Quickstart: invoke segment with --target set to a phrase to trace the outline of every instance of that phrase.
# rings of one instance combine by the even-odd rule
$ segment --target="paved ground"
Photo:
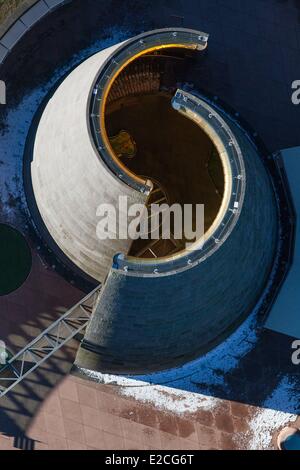
[[[248,443],[247,437],[249,430],[248,424],[256,409],[236,402],[222,401],[214,412],[207,410],[183,416],[160,411],[147,404],[121,397],[115,387],[96,384],[73,376],[67,376],[56,387],[44,402],[27,430],[26,437],[19,435],[9,435],[0,437],[0,450],[9,449],[32,448],[37,450],[58,449],[81,450],[92,449],[112,450],[116,449],[135,450],[163,449],[167,450],[178,449],[182,450],[247,449]],[[276,448],[275,435],[271,447]],[[292,424],[300,425],[300,420]]]
[[[240,432],[247,428],[246,418],[244,409],[228,402],[224,402],[223,406],[215,416],[209,411],[200,413],[196,416],[184,418],[154,410],[151,406],[143,405],[117,396],[113,387],[106,387],[90,384],[87,388],[86,381],[69,377],[60,386],[45,404],[33,423],[27,435],[40,441],[43,436],[46,444],[52,446],[51,431],[51,421],[53,414],[58,417],[54,425],[60,427],[61,439],[58,446],[66,445],[65,438],[69,449],[73,445],[78,448],[80,444],[89,448],[106,449],[122,448],[127,449],[207,449],[236,447],[232,439],[231,431]],[[40,435],[42,429],[47,435]]]
[[[33,266],[30,276],[22,287],[9,296],[0,297],[1,325],[1,338],[6,344],[8,349],[13,353],[18,352],[71,306],[84,296],[80,291],[76,290],[43,264],[37,253],[33,252]],[[42,401],[56,383],[70,370],[76,349],[78,345],[75,341],[67,346],[57,357],[50,360],[27,380],[6,398],[1,400],[0,409],[0,423],[1,432],[14,436],[23,434],[31,419],[36,412]]]
[[[180,25],[201,29],[211,34],[209,47],[204,59],[200,60],[190,77],[196,85],[220,97],[236,109],[260,134],[271,151],[300,144],[299,129],[300,107],[292,106],[290,98],[290,87],[293,80],[300,79],[300,10],[298,1],[257,0],[245,3],[240,0],[138,1],[111,1],[111,8],[104,2],[93,0],[74,0],[73,4],[65,7],[40,23],[16,48],[0,71],[1,77],[8,83],[8,101],[10,105],[17,103],[26,92],[51,77],[55,69],[74,53],[97,38],[104,38],[111,27],[126,29],[129,36],[142,30],[163,26]],[[118,389],[92,383],[67,375],[70,370],[77,345],[74,341],[0,403],[0,448],[21,448],[25,447],[46,448],[141,448],[247,448],[249,441],[248,429],[251,418],[270,395],[285,374],[299,380],[300,371],[290,361],[290,338],[264,332],[256,345],[225,378],[219,385],[209,389],[209,393],[217,397],[219,401],[214,408],[180,416],[120,395]],[[83,295],[42,262],[37,251],[33,248],[33,268],[30,276],[23,287],[9,297],[0,297],[1,325],[1,336],[14,353]],[[299,406],[278,399],[276,409],[285,413],[299,413]],[[21,209],[18,204],[13,210],[17,221]],[[240,438],[237,443],[235,438],[238,433]]]

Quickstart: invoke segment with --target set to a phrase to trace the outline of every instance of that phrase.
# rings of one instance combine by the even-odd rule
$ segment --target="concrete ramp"
[[[294,207],[297,218],[295,237],[295,245],[294,260],[285,282],[282,288],[267,320],[265,326],[268,329],[300,339],[300,227],[299,223],[300,209],[300,147],[297,147],[284,150],[281,153],[290,187],[291,194],[293,199]]]

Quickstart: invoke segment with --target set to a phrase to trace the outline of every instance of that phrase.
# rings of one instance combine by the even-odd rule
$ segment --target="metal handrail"
[[[246,181],[246,171],[241,148],[230,127],[222,116],[204,98],[188,92],[182,89],[178,89],[172,100],[172,104],[174,108],[195,122],[203,130],[205,125],[207,133],[209,129],[214,136],[210,138],[216,143],[217,138],[222,148],[222,160],[230,172],[231,190],[228,194],[228,204],[223,203],[225,209],[219,224],[213,232],[208,236],[208,231],[205,235],[204,244],[197,249],[182,251],[169,257],[157,259],[137,258],[122,254],[119,255],[114,258],[114,268],[124,272],[136,273],[150,276],[160,274],[170,274],[170,272],[180,272],[185,269],[189,269],[194,266],[205,260],[221,247],[230,235],[234,228],[238,220],[242,210],[245,195]]]
[[[148,195],[151,189],[145,181],[141,179],[128,170],[129,169],[116,158],[110,144],[107,134],[105,122],[105,111],[108,97],[113,84],[123,70],[131,63],[138,58],[148,53],[158,50],[167,49],[171,47],[203,51],[207,46],[209,34],[202,32],[184,28],[165,28],[144,33],[125,42],[109,56],[102,66],[94,83],[90,92],[89,103],[89,118],[90,131],[97,149],[102,159],[115,176],[134,189]]]

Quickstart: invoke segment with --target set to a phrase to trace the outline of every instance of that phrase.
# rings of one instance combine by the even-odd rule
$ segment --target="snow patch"
[[[277,388],[268,399],[264,402],[262,410],[257,412],[250,422],[249,425],[251,438],[248,446],[249,450],[266,450],[271,448],[272,440],[275,432],[278,431],[290,422],[296,421],[299,410],[299,400],[295,385],[291,379],[287,376],[282,379]],[[275,410],[282,407],[282,403],[292,411],[290,413]]]
[[[114,385],[119,387],[119,393],[123,395],[144,403],[151,403],[155,408],[177,414],[186,413],[194,413],[198,410],[211,410],[217,407],[222,401],[216,397],[215,387],[220,387],[226,391],[226,375],[237,367],[241,359],[255,347],[259,336],[258,313],[269,291],[276,268],[276,264],[267,287],[263,296],[250,316],[228,339],[204,356],[181,367],[161,372],[137,376],[118,376],[100,373],[80,368],[81,373],[100,383]],[[288,400],[293,401],[293,390],[290,390],[291,395]],[[270,411],[276,415],[281,412]],[[273,404],[276,410],[276,404],[274,399]],[[277,407],[281,404],[279,400]]]
[[[168,411],[178,415],[187,413],[193,413],[199,410],[210,410],[216,407],[220,401],[216,398],[200,394],[182,391],[177,389],[160,386],[152,386],[150,385],[137,388],[129,387],[123,388],[121,391],[122,395],[134,398],[144,403],[150,403],[156,406],[154,408],[164,411]]]
[[[168,411],[179,415],[187,412],[192,413],[200,410],[208,410],[214,408],[217,404],[219,400],[215,398],[191,392],[159,385],[155,385],[150,383],[126,377],[103,374],[92,371],[86,369],[80,368],[80,370],[83,374],[100,383],[114,385],[118,385],[120,393],[124,396],[133,398],[143,403],[149,403],[154,405],[157,410]]]
[[[254,347],[257,340],[257,316],[255,311],[240,328],[223,343],[204,356],[179,368],[151,374],[136,376],[120,376],[105,374],[80,368],[81,373],[100,383],[119,386],[119,393],[125,396],[133,398],[144,403],[150,403],[158,409],[178,414],[187,413],[194,413],[198,410],[204,410],[213,409],[220,404],[221,400],[213,396],[213,386],[221,385],[226,388],[226,374],[236,367],[240,359]]]

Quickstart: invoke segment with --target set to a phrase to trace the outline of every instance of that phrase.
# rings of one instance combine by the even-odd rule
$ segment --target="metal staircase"
[[[148,213],[148,225],[149,229],[148,236],[148,240],[139,240],[134,243],[131,250],[131,254],[138,258],[157,258],[174,254],[183,248],[181,241],[175,239],[172,233],[168,239],[163,239],[161,235],[158,239],[153,239],[151,236],[153,228],[151,223],[152,221],[153,214],[151,214],[151,205],[154,204],[160,205],[165,204],[169,205],[169,197],[165,189],[160,183],[151,177],[151,180],[153,184],[153,189],[150,194],[146,205]],[[162,227],[160,223],[158,227]],[[143,175],[142,178],[146,178]]]
[[[44,362],[85,328],[90,319],[91,315],[99,294],[101,290],[101,286],[99,286],[94,290],[51,325],[21,351],[13,357],[4,365],[0,367],[0,398],[4,396]]]

